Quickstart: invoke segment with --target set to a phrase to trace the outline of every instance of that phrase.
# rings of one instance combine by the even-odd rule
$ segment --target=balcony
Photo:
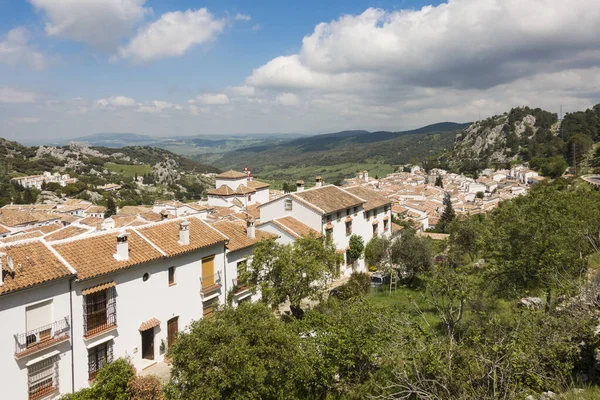
[[[215,274],[202,276],[200,279],[201,283],[201,293],[203,296],[207,296],[221,289],[221,275],[219,271]]]
[[[15,334],[15,358],[20,358],[63,342],[70,340],[70,327],[68,317],[64,317],[64,318],[42,327],[19,334]]]

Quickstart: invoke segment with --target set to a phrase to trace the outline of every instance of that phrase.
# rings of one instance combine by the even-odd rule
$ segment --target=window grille
[[[55,356],[41,361],[28,367],[28,381],[29,399],[32,400],[40,399],[48,395],[58,389],[58,363],[59,357]]]
[[[116,301],[115,288],[113,287],[98,292],[86,295],[83,302],[84,328],[85,336],[89,336],[107,329],[108,327],[116,325]]]
[[[113,361],[113,348],[112,341],[108,341],[110,342],[103,343],[93,348],[88,350],[88,372],[90,381],[95,379],[99,370],[109,363]]]

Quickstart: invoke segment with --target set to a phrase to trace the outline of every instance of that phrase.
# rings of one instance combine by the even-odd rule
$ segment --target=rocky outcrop
[[[521,298],[518,304],[519,307],[534,310],[539,310],[543,308],[544,304],[543,300],[537,297],[530,297],[526,298]]]
[[[173,159],[167,158],[153,166],[153,174],[158,182],[168,184],[176,182],[180,178],[180,174],[177,170],[178,165]]]

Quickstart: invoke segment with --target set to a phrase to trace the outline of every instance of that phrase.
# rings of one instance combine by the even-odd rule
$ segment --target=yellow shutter
[[[215,255],[207,257],[202,259],[202,288],[205,288],[214,285],[215,281],[214,272],[214,261]]]

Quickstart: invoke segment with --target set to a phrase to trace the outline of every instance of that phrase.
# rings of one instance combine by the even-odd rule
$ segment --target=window
[[[346,236],[350,236],[352,233],[352,223],[351,221],[347,221],[346,224]]]
[[[251,195],[248,195],[248,201],[251,201]]]
[[[247,265],[246,259],[237,263],[237,271],[236,284],[238,287],[246,285],[246,281],[245,277],[246,273]]]
[[[288,199],[290,198],[286,199],[285,200],[285,210],[287,211],[292,210],[292,206],[293,204],[292,199]]]
[[[219,298],[217,297],[210,300],[203,302],[203,317],[211,317],[213,314],[219,303]]]
[[[112,341],[101,344],[88,350],[88,379],[91,381],[95,379],[97,374],[100,369],[112,361],[113,356],[112,347]]]
[[[168,280],[169,286],[171,286],[175,284],[175,267],[173,266],[168,268]]]
[[[353,209],[354,213],[354,216],[357,216],[358,211],[358,207],[354,207]]]
[[[383,230],[386,231],[388,230],[388,221],[386,218],[384,221]]]
[[[149,273],[144,273],[142,278],[144,283],[145,282],[149,279],[150,276]]]
[[[346,265],[349,266],[353,264],[353,261],[351,257],[350,252],[348,249],[346,252]]]
[[[326,241],[330,241],[332,238],[332,233],[333,229],[331,228],[325,230],[326,237]]]
[[[84,304],[84,328],[85,336],[89,336],[107,329],[108,327],[116,325],[116,308],[114,291],[114,287],[85,295]]]
[[[370,211],[366,211],[366,219],[369,220],[370,218]]]
[[[26,343],[27,347],[43,342],[47,340],[51,339],[52,327],[53,320],[52,319],[52,300],[33,305],[26,308],[26,332],[27,330]]]
[[[384,208],[385,213],[387,213],[389,210],[389,206],[386,205]]]
[[[377,235],[378,225],[379,224],[374,224],[373,227],[373,236],[376,236]]]
[[[58,389],[58,357],[55,356],[39,362],[28,367],[28,385],[29,399],[32,400],[40,399],[46,397]]]
[[[330,214],[329,213],[326,217],[327,222],[330,222],[332,218],[332,215]]]
[[[339,210],[336,214],[336,215],[338,222],[341,217],[341,213]]]
[[[346,215],[349,216],[351,212],[352,211],[348,208],[346,211]]]

